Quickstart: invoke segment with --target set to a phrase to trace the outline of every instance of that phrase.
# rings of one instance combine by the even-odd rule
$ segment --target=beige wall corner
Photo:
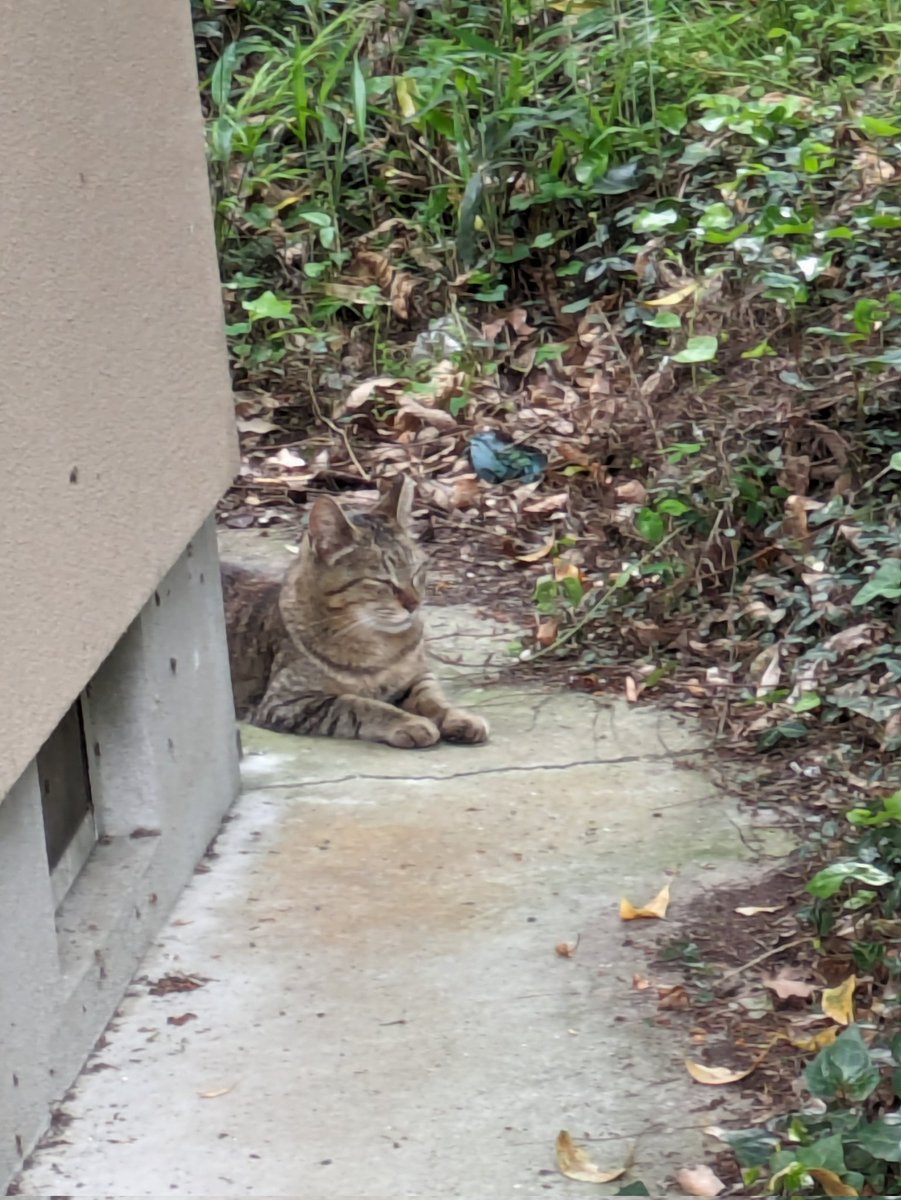
[[[5,164],[0,187],[0,341],[4,368],[0,401],[0,477],[4,486],[0,525],[0,797],[9,788],[215,504],[236,469],[236,449],[188,0],[95,0],[75,7],[60,0],[0,0],[3,34],[0,44],[0,160]]]

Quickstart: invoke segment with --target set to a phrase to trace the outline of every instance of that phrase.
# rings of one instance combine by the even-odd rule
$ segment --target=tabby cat
[[[242,569],[224,566],[223,577],[233,683],[238,717],[275,731],[366,739],[404,748],[426,747],[442,740],[476,744],[488,740],[488,726],[482,718],[452,706],[427,668],[422,613],[425,563],[409,532],[413,484],[401,478],[369,512],[347,516],[335,501],[325,496],[315,501],[298,555],[282,581],[267,580]]]

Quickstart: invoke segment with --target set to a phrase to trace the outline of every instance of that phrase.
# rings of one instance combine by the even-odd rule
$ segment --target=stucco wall
[[[0,163],[0,498],[0,798],[9,788],[211,509],[233,473],[235,446],[188,0],[93,0],[75,5],[59,0],[0,0]]]

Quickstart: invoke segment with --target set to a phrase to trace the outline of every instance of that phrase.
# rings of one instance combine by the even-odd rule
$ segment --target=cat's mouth
[[[404,612],[396,615],[378,615],[373,619],[373,624],[380,632],[393,633],[407,631],[413,624],[415,617],[413,613]]]

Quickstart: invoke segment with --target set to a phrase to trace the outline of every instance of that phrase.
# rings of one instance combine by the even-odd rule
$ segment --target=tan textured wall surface
[[[0,349],[0,798],[6,792],[207,515],[235,469],[235,441],[196,81],[188,0],[0,0]]]

